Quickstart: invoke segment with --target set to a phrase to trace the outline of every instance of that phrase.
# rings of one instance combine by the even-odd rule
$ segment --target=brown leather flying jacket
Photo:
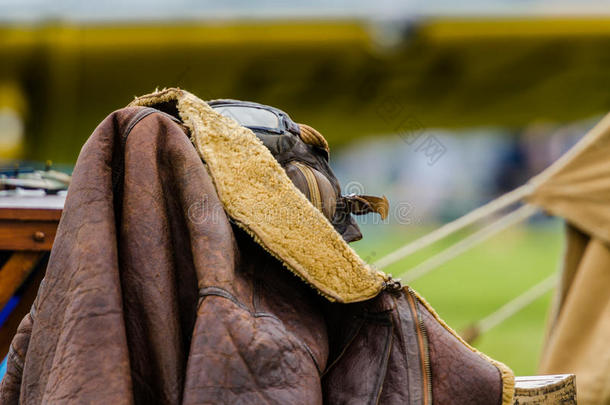
[[[413,290],[383,288],[371,298],[339,302],[344,295],[315,287],[320,279],[300,272],[301,267],[286,259],[260,236],[243,228],[245,220],[222,203],[226,189],[203,162],[190,139],[197,124],[182,110],[175,116],[136,105],[114,112],[101,123],[80,152],[45,278],[31,311],[22,322],[10,349],[7,374],[0,387],[1,404],[81,403],[102,404],[454,404],[512,404],[513,383],[511,370],[479,353],[458,339]]]

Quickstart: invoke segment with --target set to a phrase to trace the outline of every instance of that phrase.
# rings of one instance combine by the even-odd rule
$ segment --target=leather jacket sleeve
[[[15,405],[19,404],[22,377],[25,358],[29,343],[33,322],[31,314],[27,314],[21,322],[11,344],[7,358],[6,374],[2,380],[0,388],[0,403],[8,405]]]

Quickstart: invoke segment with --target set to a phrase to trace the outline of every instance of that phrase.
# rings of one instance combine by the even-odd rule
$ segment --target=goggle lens
[[[232,118],[242,126],[250,128],[267,128],[276,131],[280,131],[280,121],[277,115],[270,111],[260,108],[232,105],[220,105],[211,107],[223,116]]]

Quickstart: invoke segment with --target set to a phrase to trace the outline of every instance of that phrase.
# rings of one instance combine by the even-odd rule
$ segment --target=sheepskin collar
[[[369,267],[343,239],[330,223],[293,184],[277,161],[252,131],[241,126],[233,120],[219,114],[203,101],[187,91],[171,88],[136,98],[129,106],[150,106],[178,115],[191,134],[191,138],[213,180],[219,197],[227,214],[259,244],[279,260],[292,272],[316,289],[329,300],[347,303],[366,300],[375,296],[391,282],[388,276]]]

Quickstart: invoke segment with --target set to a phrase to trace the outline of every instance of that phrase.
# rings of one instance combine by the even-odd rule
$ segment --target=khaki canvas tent
[[[572,372],[576,374],[578,396],[580,404],[610,404],[610,115],[608,115],[569,152],[546,171],[531,181],[533,189],[526,198],[528,202],[541,206],[548,212],[566,220],[566,246],[561,277],[549,326],[549,331],[540,366],[540,373]]]
[[[566,223],[566,247],[554,305],[551,311],[548,331],[539,370],[541,374],[575,373],[579,404],[610,404],[610,114],[604,118],[571,149],[550,167],[524,185],[506,194],[421,238],[402,247],[375,263],[381,269],[474,223],[518,203],[523,205],[411,269],[402,279],[408,282],[430,271],[504,229],[534,215],[540,208],[552,215],[563,218]],[[496,325],[556,284],[557,277],[551,277],[505,306],[491,316],[479,322],[476,328],[488,329]]]

